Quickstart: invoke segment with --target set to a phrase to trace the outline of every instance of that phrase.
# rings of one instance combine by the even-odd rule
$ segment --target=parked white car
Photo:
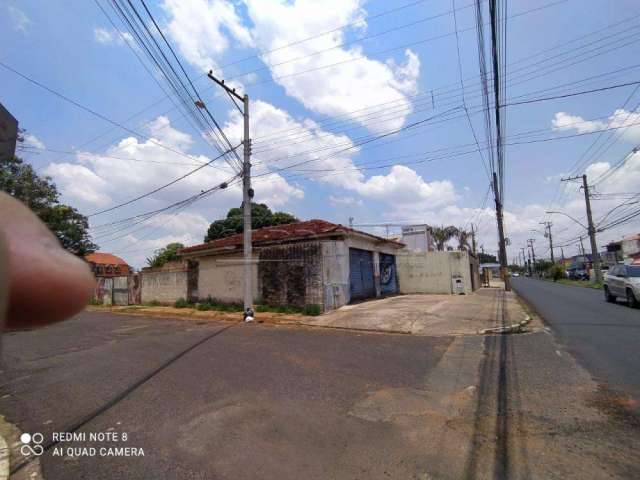
[[[618,297],[626,298],[628,305],[635,308],[639,307],[640,291],[640,266],[626,265],[615,265],[609,269],[608,273],[604,281],[604,291],[606,302],[615,302]]]

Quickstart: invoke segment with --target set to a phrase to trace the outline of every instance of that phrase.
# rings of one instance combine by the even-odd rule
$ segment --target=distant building
[[[15,155],[16,145],[18,134],[18,122],[4,106],[0,103],[0,161],[11,157]]]
[[[421,252],[434,251],[436,250],[434,242],[430,232],[428,225],[411,225],[411,226],[402,226],[402,233],[401,242],[405,244],[407,249],[409,250]]]
[[[607,252],[615,255],[617,262],[631,263],[636,258],[640,255],[640,234],[636,234],[624,238],[619,241],[609,243],[606,247]]]
[[[96,277],[107,277],[124,276],[133,273],[131,267],[121,258],[109,253],[95,252],[87,255],[84,258],[89,264],[92,271]]]
[[[499,277],[500,275],[500,269],[501,265],[498,263],[483,263],[479,265],[480,272],[481,276],[485,270],[489,270],[491,271],[493,276],[495,277]]]

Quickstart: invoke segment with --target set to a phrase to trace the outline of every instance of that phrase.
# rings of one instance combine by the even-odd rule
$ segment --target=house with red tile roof
[[[84,258],[89,264],[91,269],[95,276],[100,277],[111,277],[128,275],[132,272],[132,268],[121,258],[113,254],[101,252],[94,252],[85,256]]]
[[[255,302],[271,305],[291,305],[299,307],[319,304],[323,311],[330,310],[351,302],[399,292],[399,288],[395,262],[395,253],[404,247],[402,243],[322,220],[316,219],[262,228],[252,231],[253,259],[253,294]],[[211,297],[217,301],[242,304],[243,295],[243,234],[238,234],[182,249],[180,255],[185,259],[197,262],[198,270],[197,292],[200,299]]]

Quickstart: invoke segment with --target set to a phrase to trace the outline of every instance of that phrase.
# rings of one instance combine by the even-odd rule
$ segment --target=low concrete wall
[[[470,294],[473,290],[469,254],[465,251],[457,251],[415,252],[404,250],[396,253],[396,262],[400,287],[400,293],[431,293],[442,294],[463,293]],[[460,278],[462,287],[454,292],[453,278]]]
[[[188,273],[186,269],[170,271],[144,271],[140,274],[141,278],[141,303],[158,302],[168,304],[172,304],[180,298],[187,299],[188,294],[187,283]]]
[[[230,254],[226,255],[204,256],[197,259],[199,264],[198,277],[198,295],[201,300],[210,296],[219,302],[242,304],[244,296],[244,283],[243,278],[244,266],[242,254]],[[259,291],[257,259],[254,253],[254,262],[252,266],[252,286],[254,302],[260,299]]]

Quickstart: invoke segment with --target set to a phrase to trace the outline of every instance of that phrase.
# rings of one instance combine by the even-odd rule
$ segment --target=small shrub
[[[100,300],[94,297],[92,297],[89,301],[89,305],[98,306],[102,306],[103,304],[104,303]]]
[[[192,306],[187,300],[183,298],[180,298],[175,302],[174,307],[177,308],[188,308]]]
[[[555,282],[563,278],[564,278],[565,274],[564,268],[560,265],[556,264],[551,267],[550,271],[551,277],[552,277],[554,282]]]
[[[210,304],[206,302],[201,302],[196,305],[196,309],[200,311],[207,311],[212,309]]]
[[[306,315],[313,316],[317,316],[321,314],[322,313],[322,309],[321,305],[317,304],[306,304],[302,312]]]

